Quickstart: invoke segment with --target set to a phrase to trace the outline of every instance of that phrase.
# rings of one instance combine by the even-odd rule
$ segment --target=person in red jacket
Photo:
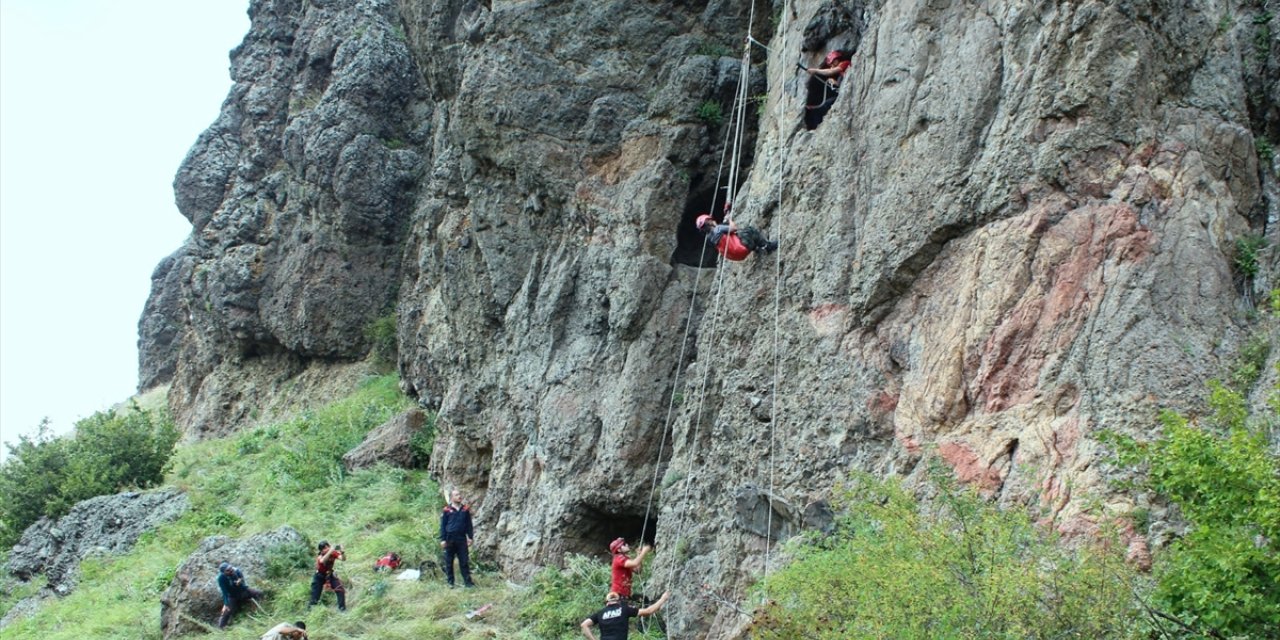
[[[807,90],[807,96],[804,117],[804,124],[807,130],[813,130],[820,124],[838,96],[838,92],[844,75],[851,64],[852,53],[837,49],[829,52],[819,67],[808,67],[804,70],[810,74]]]
[[[609,549],[613,556],[611,567],[611,592],[619,594],[624,599],[630,598],[632,594],[632,581],[634,572],[641,568],[645,557],[651,550],[650,545],[644,545],[635,558],[631,558],[627,555],[632,549],[621,536],[610,543]]]
[[[341,545],[332,546],[326,541],[321,541],[318,545],[318,553],[315,564],[316,570],[312,580],[310,600],[308,606],[312,606],[319,602],[323,590],[326,585],[336,594],[339,612],[346,610],[344,585],[334,572],[335,560],[346,559]]]
[[[778,247],[778,243],[766,239],[758,229],[752,226],[738,227],[732,219],[725,223],[719,223],[709,214],[703,214],[696,219],[695,225],[705,236],[706,241],[713,246],[720,255],[732,261],[741,261],[754,252],[762,254],[773,253]]]

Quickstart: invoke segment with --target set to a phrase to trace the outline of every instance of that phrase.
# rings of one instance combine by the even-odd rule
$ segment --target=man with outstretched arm
[[[645,557],[651,550],[650,545],[644,545],[635,558],[630,558],[627,554],[632,550],[623,538],[617,538],[609,544],[609,549],[613,556],[611,566],[611,592],[619,594],[623,599],[630,599],[632,595],[632,588],[633,574],[641,568]]]
[[[664,592],[659,599],[647,607],[638,609],[624,602],[620,594],[611,591],[606,598],[606,606],[583,621],[581,627],[584,636],[590,640],[597,640],[592,630],[593,626],[600,626],[600,640],[627,640],[629,632],[629,619],[633,617],[646,617],[655,613],[663,607],[669,597],[669,592]]]

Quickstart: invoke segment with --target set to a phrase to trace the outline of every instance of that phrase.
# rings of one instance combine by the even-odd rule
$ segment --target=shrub
[[[397,316],[393,312],[373,320],[365,329],[365,336],[371,345],[370,353],[376,365],[385,369],[395,368],[398,357],[397,328]]]
[[[1261,376],[1265,369],[1267,360],[1271,351],[1271,344],[1265,335],[1256,335],[1251,337],[1243,344],[1237,357],[1235,365],[1231,372],[1230,379],[1231,386],[1236,390],[1242,393],[1247,393]]]
[[[1259,254],[1266,245],[1266,240],[1262,235],[1250,234],[1237,239],[1235,246],[1234,264],[1239,275],[1247,281],[1251,280],[1259,273]]]
[[[564,569],[546,568],[536,575],[531,590],[528,604],[521,609],[519,616],[539,638],[553,639],[582,637],[579,626],[588,615],[601,607],[610,585],[610,569],[608,563],[581,555],[566,556]]]
[[[713,100],[709,100],[702,103],[699,107],[697,115],[703,121],[712,127],[716,127],[722,124],[724,119],[722,107],[719,102]]]
[[[1280,495],[1280,459],[1269,453],[1266,436],[1252,427],[1243,395],[1235,391],[1211,382],[1210,415],[1201,426],[1170,410],[1161,414],[1162,436],[1153,442],[1140,443],[1130,438],[1114,438],[1119,465],[1138,465],[1145,470],[1144,484],[1177,505],[1190,526],[1187,533],[1158,558],[1154,567],[1156,604],[1187,627],[1215,637],[1270,637],[1280,616]]]
[[[42,516],[54,518],[64,515],[78,502],[93,497],[116,492],[129,487],[145,488],[161,482],[179,435],[168,415],[143,411],[135,404],[120,412],[100,412],[78,422],[72,437],[56,438],[50,434],[47,422],[42,422],[35,437],[21,436],[17,445],[7,445],[11,456],[0,468],[0,545],[10,546],[17,541],[23,530]]]
[[[926,510],[895,480],[880,480],[857,473],[837,501],[845,511],[832,534],[796,538],[788,550],[792,561],[759,585],[766,602],[759,608],[750,637],[769,639],[816,638],[1113,638],[1136,637],[1140,630],[1135,599],[1131,596],[1132,574],[1115,550],[1083,544],[1073,550],[1062,545],[1053,532],[1036,526],[1025,510],[1000,510],[940,472],[933,475],[938,501]]]

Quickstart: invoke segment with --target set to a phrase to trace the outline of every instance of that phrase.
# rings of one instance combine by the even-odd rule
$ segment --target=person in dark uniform
[[[453,562],[456,556],[465,587],[475,587],[471,577],[469,563],[469,548],[473,542],[473,526],[471,513],[468,506],[462,502],[461,490],[454,489],[450,495],[450,503],[444,507],[440,520],[439,537],[444,557],[444,569],[448,584],[454,587],[455,581]]]
[[[218,629],[225,629],[229,623],[230,619],[242,604],[262,598],[263,592],[248,587],[244,576],[240,569],[227,562],[222,562],[219,567],[219,574],[217,578],[217,583],[223,599],[223,604],[218,622]]]
[[[666,592],[656,601],[647,607],[638,609],[626,603],[618,593],[610,592],[606,598],[606,606],[590,616],[581,623],[581,628],[584,635],[589,640],[597,640],[592,630],[597,625],[600,629],[600,640],[627,640],[629,632],[629,619],[635,617],[646,617],[652,615],[662,608],[668,599],[670,594]]]

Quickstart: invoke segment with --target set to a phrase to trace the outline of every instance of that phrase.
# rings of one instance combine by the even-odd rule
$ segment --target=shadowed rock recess
[[[1089,494],[1124,509],[1125,497],[1106,495],[1095,437],[1100,428],[1149,429],[1157,406],[1193,407],[1245,336],[1246,291],[1230,267],[1234,241],[1248,233],[1275,235],[1275,167],[1260,164],[1256,137],[1279,132],[1276,43],[1259,51],[1249,19],[1264,6],[1214,0],[950,3],[793,0],[748,2],[384,0],[253,0],[251,31],[231,55],[234,86],[217,120],[197,141],[174,180],[179,208],[194,226],[189,241],[158,267],[140,329],[142,387],[171,382],[170,403],[181,424],[194,437],[223,434],[252,422],[264,404],[283,407],[358,375],[371,321],[395,312],[404,388],[439,415],[431,470],[475,498],[480,541],[516,578],[569,552],[599,553],[614,535],[650,536],[664,549],[652,571],[659,584],[690,575],[728,593],[760,575],[768,543],[799,530],[830,525],[830,487],[854,468],[918,478],[931,452],[1000,501],[1037,504],[1062,530],[1085,533],[1097,526],[1082,510]],[[712,278],[690,219],[711,206],[737,82],[739,52],[748,30],[770,50],[755,46],[737,218],[782,241],[779,256],[728,265],[717,313]],[[857,50],[841,96],[816,132],[802,130],[804,80],[794,69],[838,47]],[[732,637],[745,621],[728,609],[708,615],[691,596],[672,602],[673,637]]]

